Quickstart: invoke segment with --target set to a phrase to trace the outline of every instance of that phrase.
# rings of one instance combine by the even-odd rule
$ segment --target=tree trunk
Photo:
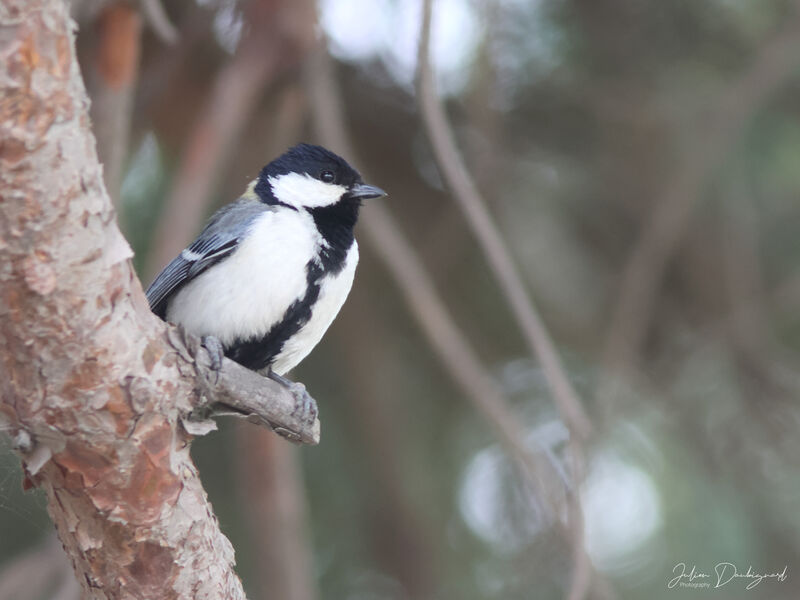
[[[8,430],[23,459],[27,485],[43,486],[47,494],[49,511],[87,598],[244,598],[241,584],[233,569],[233,548],[220,531],[189,455],[190,436],[181,424],[199,399],[195,367],[151,312],[130,263],[131,250],[117,228],[114,211],[104,188],[87,111],[88,102],[75,57],[72,22],[63,0],[1,0],[0,15],[0,249],[0,430]]]

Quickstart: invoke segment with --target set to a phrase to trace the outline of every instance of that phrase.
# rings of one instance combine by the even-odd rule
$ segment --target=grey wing
[[[257,201],[241,199],[222,208],[214,215],[194,242],[164,268],[149,287],[146,293],[151,310],[160,318],[165,319],[169,301],[180,288],[211,266],[233,253],[250,226],[257,217],[272,208]]]

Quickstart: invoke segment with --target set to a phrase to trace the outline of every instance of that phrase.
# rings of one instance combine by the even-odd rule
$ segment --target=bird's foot
[[[295,405],[292,414],[305,423],[312,424],[318,415],[318,408],[316,402],[307,391],[305,385],[301,383],[292,381],[276,373],[270,369],[268,373],[268,377],[280,384],[290,392],[295,400]]]
[[[219,339],[212,335],[207,335],[202,338],[202,344],[208,352],[211,362],[210,368],[216,373],[218,378],[218,373],[222,367],[222,361],[224,357],[224,349],[222,344]]]

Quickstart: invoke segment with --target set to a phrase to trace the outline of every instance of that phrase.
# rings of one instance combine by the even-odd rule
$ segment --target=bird
[[[363,200],[386,196],[382,189],[365,183],[359,173],[344,159],[322,146],[300,143],[266,165],[239,198],[215,212],[197,237],[155,277],[146,294],[152,312],[165,321],[171,322],[200,337],[212,356],[212,364],[218,369],[224,356],[281,384],[294,393],[306,388],[283,377],[312,351],[339,312],[352,287],[360,252],[353,232]],[[305,393],[305,415],[316,419],[316,403]]]

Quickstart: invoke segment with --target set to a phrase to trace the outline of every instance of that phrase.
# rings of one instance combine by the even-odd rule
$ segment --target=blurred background
[[[107,183],[144,286],[195,235],[214,208],[237,197],[264,164],[298,141],[323,143],[344,156],[390,197],[364,207],[357,231],[362,259],[351,296],[321,344],[292,375],[307,385],[320,407],[322,442],[316,447],[294,447],[259,428],[223,419],[219,431],[194,442],[193,452],[220,523],[236,550],[237,568],[251,599],[310,600],[673,598],[790,599],[800,597],[800,199],[800,2],[785,0],[435,0],[429,51],[436,83],[459,150],[548,329],[591,427],[581,436],[559,411],[541,363],[531,351],[459,204],[448,190],[419,108],[416,74],[422,0],[191,0],[124,2],[74,1],[78,50]],[[4,439],[0,443],[0,599],[78,598],[38,491],[22,492],[19,463]],[[764,574],[786,572],[786,580],[733,580],[714,590],[719,562]],[[681,587],[680,564],[709,575],[710,589]],[[446,348],[440,325],[458,334]],[[538,476],[522,465],[525,445]],[[480,406],[489,397],[500,421]]]

